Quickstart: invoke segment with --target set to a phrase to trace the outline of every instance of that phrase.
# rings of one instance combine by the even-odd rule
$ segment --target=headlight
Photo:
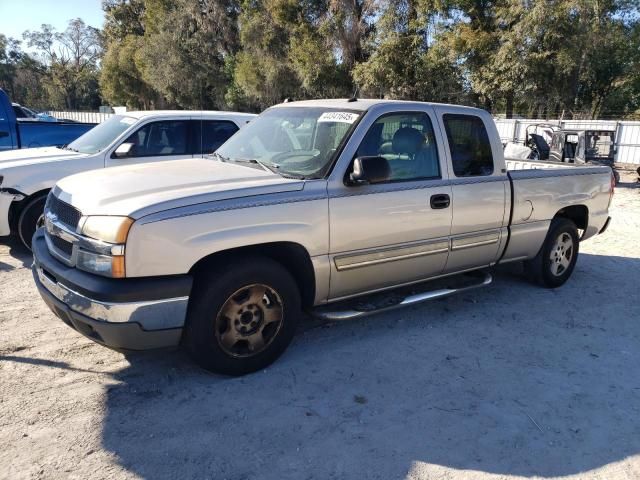
[[[130,228],[134,220],[128,217],[114,216],[88,216],[82,227],[82,234],[89,237],[100,240],[104,242],[119,244],[125,243]]]
[[[86,250],[86,246],[78,250],[76,261],[76,266],[80,269],[100,275],[115,278],[125,278],[125,263],[124,248],[130,228],[134,221],[130,217],[114,216],[88,216],[84,221],[81,228],[81,235],[105,242],[95,251]],[[104,243],[113,244],[110,248],[104,251]]]
[[[116,256],[100,254],[86,251],[87,250],[79,250],[76,261],[76,266],[81,269],[89,272],[108,277],[117,278],[121,278],[125,277],[125,257],[122,255]]]

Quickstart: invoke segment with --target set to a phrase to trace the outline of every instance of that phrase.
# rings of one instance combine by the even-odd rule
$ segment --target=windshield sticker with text
[[[345,112],[325,112],[319,117],[318,122],[338,122],[347,123],[351,124],[357,119],[359,115],[355,113]]]

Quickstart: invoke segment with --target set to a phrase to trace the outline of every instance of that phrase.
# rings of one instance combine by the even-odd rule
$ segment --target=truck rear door
[[[433,109],[428,106],[398,112],[397,106],[387,107],[367,113],[340,160],[346,160],[341,169],[335,169],[328,185],[330,229],[330,298],[338,298],[427,278],[441,273],[447,260],[451,215],[450,201],[451,188],[447,181],[447,170],[443,152],[444,148]],[[362,156],[381,156],[387,159],[392,173],[386,182],[369,185],[351,185],[346,180],[352,168],[353,159]]]
[[[508,217],[506,206],[508,195],[508,177],[500,164],[501,154],[499,138],[492,119],[486,112],[442,106],[436,109],[447,147],[445,151],[450,171],[450,182],[452,190],[452,200],[451,250],[444,271],[450,273],[476,268],[492,264],[497,260],[502,242],[506,241]]]

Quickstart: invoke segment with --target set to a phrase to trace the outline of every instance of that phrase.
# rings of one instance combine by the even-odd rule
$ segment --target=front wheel
[[[547,288],[556,288],[564,284],[572,274],[576,263],[579,251],[579,239],[577,227],[573,221],[563,218],[557,218],[552,221],[544,243],[538,254],[531,260],[525,262],[525,272],[531,280]]]
[[[208,272],[201,272],[197,277],[189,311],[185,336],[185,345],[196,361],[207,370],[228,375],[242,375],[265,368],[277,359],[284,351],[292,340],[301,310],[299,290],[291,274],[280,264],[268,258],[252,257],[226,263],[224,267]]]
[[[31,250],[31,244],[32,238],[36,230],[42,223],[44,216],[44,209],[47,195],[34,198],[27,204],[20,214],[17,227],[17,233],[21,242],[27,249]]]

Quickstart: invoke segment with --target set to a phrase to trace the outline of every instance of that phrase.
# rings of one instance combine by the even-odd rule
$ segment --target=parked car
[[[619,173],[614,169],[615,147],[615,131],[609,130],[571,130],[563,129],[553,133],[550,145],[549,160],[553,161],[577,164],[584,164],[605,165],[612,168],[615,176],[616,184],[620,181]]]
[[[12,105],[13,110],[17,120],[22,121],[36,121],[57,122],[58,119],[46,113],[42,112],[37,112],[33,110],[14,102]]]
[[[549,142],[555,132],[558,131],[558,127],[554,125],[545,123],[527,125],[525,133],[525,146],[531,149],[531,152],[529,158],[533,160],[548,160],[550,151]]]
[[[529,125],[526,130],[524,146],[510,143],[505,146],[505,155],[536,160],[581,164],[605,165],[612,168],[617,183],[620,179],[619,174],[615,169],[615,131],[611,130],[562,129],[555,125],[542,123]]]
[[[608,210],[613,193],[611,168],[561,165],[538,169],[536,161],[505,162],[497,129],[488,112],[468,107],[384,100],[325,100],[285,103],[269,109],[219,148],[213,158],[121,167],[71,176],[59,181],[46,200],[45,227],[37,230],[33,241],[35,282],[45,302],[65,323],[95,341],[113,348],[137,350],[183,344],[203,367],[232,376],[260,370],[275,360],[291,341],[302,310],[326,319],[342,320],[444,296],[489,284],[492,276],[482,269],[509,262],[524,261],[528,276],[544,287],[556,288],[565,283],[575,268],[580,242],[605,231],[609,222]],[[438,288],[424,281],[445,278]]]
[[[49,146],[61,146],[71,142],[95,126],[91,123],[65,122],[51,122],[31,121],[27,118],[18,121],[14,108],[5,92],[0,88],[0,154],[5,151],[10,150]],[[24,107],[21,107],[19,111],[23,111]]]
[[[28,249],[36,226],[41,219],[47,194],[59,179],[72,174],[94,169],[124,165],[181,159],[188,159],[211,153],[256,115],[243,113],[206,111],[146,111],[142,112],[129,112],[124,115],[115,115],[63,148],[49,147],[0,153],[0,236],[15,234]]]

